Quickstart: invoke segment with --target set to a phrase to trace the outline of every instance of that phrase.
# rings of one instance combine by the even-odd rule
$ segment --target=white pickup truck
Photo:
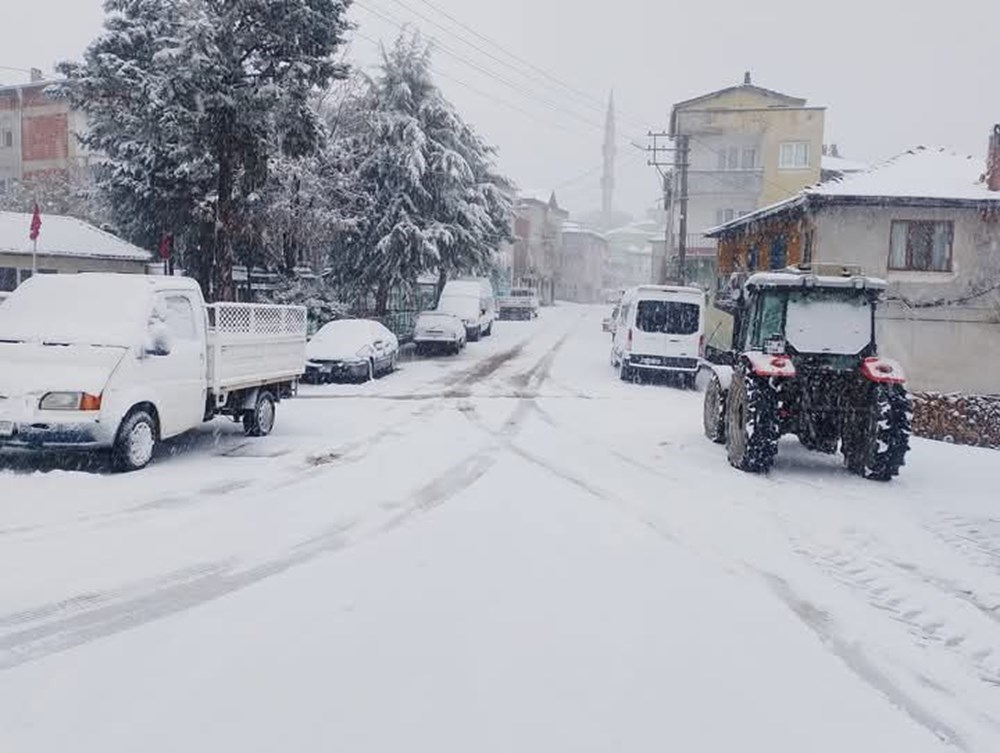
[[[183,433],[220,414],[241,421],[248,436],[265,436],[273,428],[276,402],[292,394],[305,370],[306,312],[302,307],[247,304],[205,304],[198,284],[188,278],[106,274],[37,275],[23,283],[0,307],[0,446],[34,449],[110,449],[115,470],[137,470],[151,462],[157,442]]]
[[[539,302],[538,296],[532,288],[516,287],[511,289],[507,295],[500,298],[498,304],[500,319],[506,320],[513,319],[527,320],[538,316]]]

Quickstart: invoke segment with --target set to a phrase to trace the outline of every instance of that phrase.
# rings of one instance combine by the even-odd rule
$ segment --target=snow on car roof
[[[146,262],[152,259],[151,253],[95,226],[70,216],[41,214],[42,224],[38,239],[38,254],[44,256],[63,256],[142,261]],[[28,237],[33,215],[25,213],[0,212],[0,251],[18,253],[32,253],[32,243]]]

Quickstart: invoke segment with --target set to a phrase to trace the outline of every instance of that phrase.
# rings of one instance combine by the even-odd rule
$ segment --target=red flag
[[[160,256],[164,261],[169,260],[172,254],[173,242],[173,238],[172,233],[164,232],[161,238],[160,246],[159,248]]]
[[[42,224],[40,210],[36,202],[35,204],[30,227],[29,239],[33,241],[36,241],[39,235]]]

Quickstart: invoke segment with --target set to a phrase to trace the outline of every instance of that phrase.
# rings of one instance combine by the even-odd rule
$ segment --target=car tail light
[[[702,359],[705,357],[706,347],[706,335],[702,334],[699,340],[699,355]]]
[[[627,348],[631,351],[633,344],[633,331],[630,327],[627,334]]]

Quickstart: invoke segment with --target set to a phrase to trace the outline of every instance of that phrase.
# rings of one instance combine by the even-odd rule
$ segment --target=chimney
[[[44,80],[44,76],[42,70],[37,68],[30,68],[30,82],[33,83],[40,82]]]
[[[743,83],[745,86],[749,86],[752,84],[751,75],[751,71],[746,71],[744,75],[744,79]]]
[[[987,161],[987,171],[986,176],[987,188],[991,191],[1000,191],[1000,124],[995,124],[989,142],[989,147]]]

